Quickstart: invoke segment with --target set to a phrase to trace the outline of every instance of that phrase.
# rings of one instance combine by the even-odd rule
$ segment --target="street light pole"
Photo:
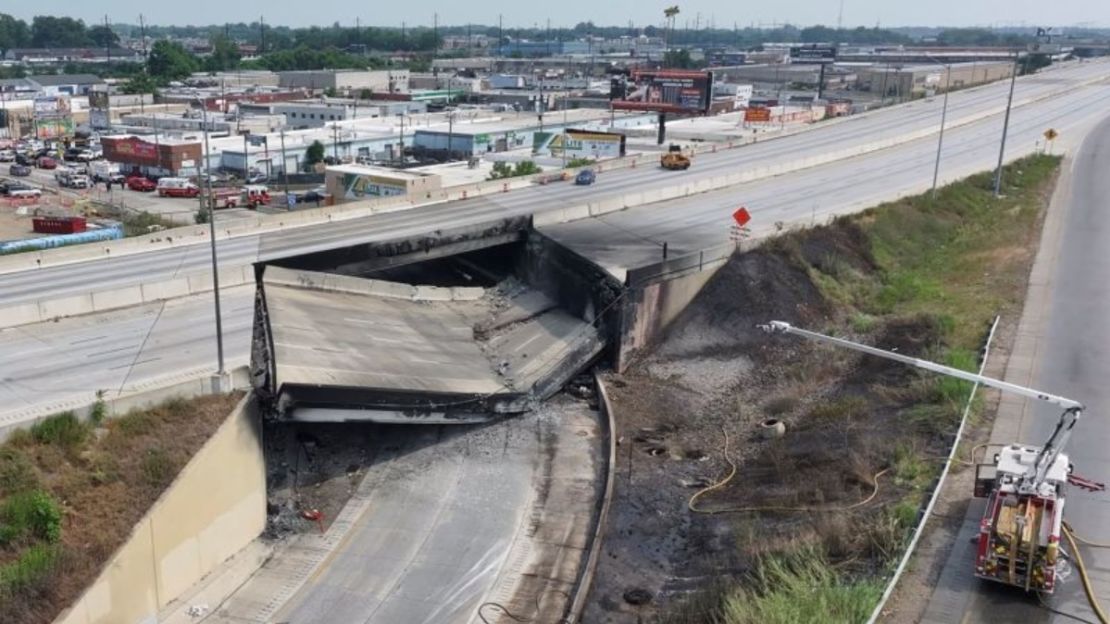
[[[218,365],[217,375],[220,381],[220,390],[223,390],[222,384],[226,374],[225,369],[219,280],[214,208],[215,208],[212,196],[212,187],[209,139],[206,105],[202,101],[202,108],[203,124],[205,128],[204,137],[204,156],[206,176],[208,219],[210,227],[210,235],[214,296]]]
[[[936,199],[938,181],[945,127],[951,81],[951,64],[946,64],[946,81],[939,134],[932,187],[932,197]]]
[[[567,89],[566,76],[564,73],[563,90],[563,112],[562,145],[562,169],[567,167],[567,114],[567,104],[568,106]]]
[[[447,117],[449,125],[448,137],[447,150],[447,160],[451,160],[452,156],[453,123],[455,115],[454,111],[452,111],[447,113]]]
[[[281,148],[282,168],[284,184],[284,190],[287,198],[289,194],[289,185],[287,167],[287,162],[284,137],[284,126],[280,130],[280,142]]]
[[[1015,53],[1014,62],[1008,99],[1004,120],[1004,124],[999,153],[998,161],[995,178],[994,195],[996,198],[1001,196],[1001,187],[1002,169],[1004,157],[1004,153],[1007,136],[1016,79],[1018,71],[1018,61],[1020,57],[1020,53]]]

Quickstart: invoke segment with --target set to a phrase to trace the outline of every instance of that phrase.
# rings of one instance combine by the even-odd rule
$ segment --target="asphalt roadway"
[[[531,187],[509,193],[424,206],[409,210],[255,235],[248,235],[221,242],[218,249],[223,266],[232,266],[378,240],[387,240],[423,234],[437,229],[459,227],[506,217],[525,215],[654,188],[661,188],[752,168],[796,161],[804,158],[899,136],[917,130],[939,128],[942,98],[933,98],[817,125],[807,131],[730,150],[698,156],[695,166],[688,172],[663,172],[655,165],[604,172],[596,185],[584,187],[564,184]],[[199,244],[142,252],[140,261],[133,255],[0,274],[1,306],[137,284],[144,281],[209,271],[208,245]],[[1015,103],[1069,89],[1073,93],[1025,105],[1033,109],[1055,101],[1071,101],[1076,84],[1110,76],[1110,61],[1093,61],[1060,66],[1039,74],[1017,80]],[[957,92],[950,95],[948,122],[954,125],[967,117],[1004,107],[1009,83],[999,82]],[[975,125],[1000,126],[1001,113]],[[896,151],[886,150],[886,158],[895,157]]]
[[[568,225],[560,236],[587,255],[614,269],[661,256],[661,243],[667,241],[678,252],[716,244],[727,237],[730,213],[738,204],[751,207],[756,234],[772,232],[774,222],[806,225],[827,215],[857,210],[927,188],[932,179],[935,140],[923,139],[883,151],[682,200],[633,209]],[[159,315],[162,304],[0,330],[0,353],[19,353],[19,358],[4,358],[0,370],[0,423],[9,423],[41,415],[60,403],[88,400],[96,390],[136,386],[180,371],[215,370],[211,297],[199,296],[166,304],[175,314]],[[335,245],[343,241],[383,239],[426,232],[431,227],[446,227],[529,213],[615,190],[621,192],[647,184],[665,185],[678,176],[699,175],[707,169],[738,168],[763,149],[786,154],[794,142],[821,141],[827,131],[842,136],[876,123],[890,132],[907,118],[934,124],[940,120],[936,100],[882,111],[848,122],[836,122],[794,136],[702,157],[688,173],[673,174],[651,167],[602,174],[594,187],[539,187],[485,198],[423,207],[332,224],[224,241],[220,253],[224,262],[246,262]],[[198,246],[0,276],[0,289],[6,303],[165,276],[208,270],[208,246]],[[1031,149],[1045,127],[1061,130],[1058,149],[1081,136],[1109,111],[1110,86],[1096,85],[1015,109],[1008,158]],[[946,133],[941,180],[994,168],[1002,116],[996,116]],[[246,362],[251,311],[248,294],[224,306],[224,326],[229,362]],[[1018,94],[1058,87],[1062,81],[1110,74],[1110,63],[1087,63],[1018,80]],[[1001,85],[952,94],[952,107],[967,107],[966,98],[981,105],[1005,95]],[[116,368],[126,362],[149,363],[147,367],[130,370],[124,383]]]
[[[1090,133],[1072,160],[1060,192],[1062,214],[1058,236],[1042,242],[1042,251],[1050,259],[1044,278],[1044,296],[1029,299],[1025,313],[1039,319],[1019,338],[1006,379],[1083,402],[1087,408],[1066,450],[1078,475],[1104,482],[1110,481],[1110,415],[1110,322],[1110,219],[1106,199],[1110,194],[1110,119]],[[993,583],[979,582],[971,576],[974,546],[968,541],[975,533],[984,502],[975,500],[947,562],[922,621],[932,623],[1054,622],[1098,621],[1087,603],[1078,575],[1073,571],[1046,603],[1066,616],[1044,609],[1033,597]],[[1019,442],[1039,446],[1047,440],[1059,417],[1059,411],[1048,404],[1032,403],[998,415],[991,443]],[[1073,486],[1068,492],[1064,516],[1083,539],[1110,544],[1110,493],[1090,493]],[[1110,551],[1080,545],[1080,550],[1104,609],[1110,607]],[[1012,380],[1013,357],[1028,357],[1028,366],[1019,362],[1020,376]],[[1022,350],[1021,341],[1027,340],[1032,347]]]

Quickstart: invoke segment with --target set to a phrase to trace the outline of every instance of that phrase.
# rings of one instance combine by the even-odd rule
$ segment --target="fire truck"
[[[1057,565],[1061,557],[1060,542],[1068,484],[1091,491],[1104,491],[1105,485],[1075,475],[1068,457],[1063,451],[1084,409],[1081,402],[935,363],[794,327],[782,321],[772,321],[761,328],[771,333],[789,334],[875,356],[1048,403],[1061,409],[1062,413],[1052,434],[1042,447],[1017,444],[988,448],[989,462],[977,464],[974,496],[987,499],[985,511],[980,521],[974,572],[977,577],[1049,595],[1055,590]]]

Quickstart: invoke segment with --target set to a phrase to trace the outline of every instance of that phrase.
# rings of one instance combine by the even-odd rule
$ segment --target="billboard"
[[[691,114],[704,114],[708,111],[711,100],[713,73],[705,71],[668,70],[634,70],[628,79],[629,83],[624,91],[624,97],[613,100],[612,105],[614,109],[627,110],[669,112]]]
[[[36,97],[33,102],[33,112],[35,118],[48,118],[65,117],[71,114],[71,107],[69,95],[58,95],[56,96],[50,96]]]
[[[368,197],[389,197],[407,194],[407,188],[396,180],[373,175],[344,174],[341,182],[342,188],[342,194],[345,199],[362,199]]]
[[[746,109],[744,119],[745,122],[769,122],[771,119],[771,109],[764,107],[752,107]]]
[[[593,131],[567,129],[565,136],[562,132],[538,133],[534,135],[536,152],[548,152],[551,156],[558,157],[562,156],[565,150],[567,158],[591,158],[596,159],[619,158],[625,154],[625,138],[624,134]]]
[[[155,144],[146,142],[133,136],[122,139],[104,138],[101,142],[103,147],[105,159],[109,161],[134,165],[155,165],[159,164],[158,150]]]
[[[90,91],[88,96],[89,112],[89,126],[95,129],[108,129],[110,126],[110,109],[108,91]]]
[[[74,127],[72,118],[68,117],[63,118],[49,119],[39,119],[35,121],[35,137],[41,140],[50,140],[74,136]]]

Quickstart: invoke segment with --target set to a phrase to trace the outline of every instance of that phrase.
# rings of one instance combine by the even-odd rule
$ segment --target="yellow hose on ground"
[[[1072,550],[1072,555],[1075,561],[1089,604],[1097,617],[1102,624],[1110,624],[1106,615],[1102,609],[1094,592],[1089,579],[1087,571],[1078,548],[1076,540],[1069,526],[1065,523],[1063,526],[1063,533],[1069,544]]]
[[[833,507],[772,507],[768,506],[760,507],[746,507],[711,509],[703,509],[696,506],[697,500],[705,494],[724,487],[733,479],[739,469],[729,454],[729,433],[723,426],[724,444],[723,455],[730,468],[729,474],[719,481],[700,490],[691,496],[688,502],[688,509],[694,513],[707,514],[769,512],[827,512],[848,511],[865,505],[873,500],[877,496],[879,489],[878,479],[891,469],[887,468],[876,473],[872,478],[873,490],[869,496],[862,500],[847,506]]]

